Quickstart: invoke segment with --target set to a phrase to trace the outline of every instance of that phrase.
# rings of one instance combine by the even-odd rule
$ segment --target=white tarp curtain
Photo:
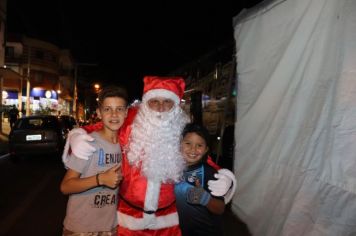
[[[286,235],[325,235],[336,236],[356,235],[356,0],[277,0],[263,2],[252,9],[242,13],[233,19],[237,53],[238,91],[237,118],[235,134],[236,144],[234,170],[237,176],[238,188],[232,202],[232,209],[248,226],[253,235],[269,236]]]

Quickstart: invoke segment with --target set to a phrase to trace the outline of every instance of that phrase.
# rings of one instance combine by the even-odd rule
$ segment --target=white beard
[[[189,122],[189,118],[179,106],[175,105],[173,109],[169,112],[157,112],[153,111],[144,103],[142,103],[132,125],[132,129],[129,141],[129,149],[127,153],[127,157],[131,165],[138,167],[141,165],[141,172],[149,180],[156,182],[160,182],[164,183],[173,181],[175,182],[179,181],[185,166],[185,162],[180,151],[180,141],[181,133],[185,125]]]

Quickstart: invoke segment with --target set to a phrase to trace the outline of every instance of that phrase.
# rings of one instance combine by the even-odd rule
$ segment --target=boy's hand
[[[102,185],[104,185],[111,188],[115,188],[118,186],[122,179],[123,178],[121,170],[121,163],[120,163],[107,170],[99,175],[100,183]]]
[[[199,180],[196,180],[196,186],[191,188],[187,191],[187,202],[191,204],[199,204],[205,206],[209,203],[211,197],[209,193],[201,186]]]

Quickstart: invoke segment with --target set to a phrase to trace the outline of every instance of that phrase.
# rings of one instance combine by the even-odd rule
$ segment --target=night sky
[[[71,50],[77,62],[84,63],[97,63],[100,72],[97,78],[105,83],[109,81],[121,84],[127,87],[130,93],[140,96],[142,88],[142,79],[144,75],[163,75],[216,49],[225,43],[233,41],[233,35],[232,18],[243,9],[254,5],[261,0],[209,1],[192,0],[170,1],[93,1],[71,0],[8,0],[7,31],[11,33],[23,33],[28,36],[51,42],[62,48],[67,48]]]

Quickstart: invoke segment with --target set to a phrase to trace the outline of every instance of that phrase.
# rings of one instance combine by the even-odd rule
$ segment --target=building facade
[[[29,115],[39,113],[62,114],[71,114],[72,110],[74,81],[74,60],[68,50],[63,50],[51,43],[21,35],[9,35],[6,42],[5,59],[5,66],[21,75],[21,79],[17,83],[5,84],[3,89],[9,96],[3,98],[3,105],[16,105],[23,114]]]
[[[226,44],[216,51],[210,53],[178,69],[170,74],[184,77],[186,84],[186,90],[184,94],[184,98],[183,107],[186,112],[191,115],[191,119],[195,122],[201,122],[209,131],[213,138],[212,143],[211,154],[216,157],[215,161],[225,168],[232,168],[234,149],[234,130],[237,94],[237,84],[236,64],[233,56],[234,49],[231,44]]]
[[[198,118],[208,129],[211,134],[219,136],[221,134],[221,130],[228,126],[233,125],[235,121],[236,87],[236,80],[237,80],[235,71],[236,65],[233,55],[233,44],[226,44],[217,50],[210,52],[198,59],[179,68],[170,74],[182,76],[185,78],[186,86],[186,90],[184,96],[184,109],[193,116],[195,112],[197,117],[201,113],[202,117]]]

